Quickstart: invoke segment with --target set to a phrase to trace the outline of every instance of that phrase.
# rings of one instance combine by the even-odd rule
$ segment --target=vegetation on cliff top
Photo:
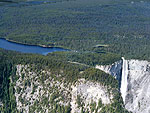
[[[65,79],[66,82],[71,83],[72,83],[81,78],[85,78],[87,80],[96,81],[108,87],[108,91],[112,89],[115,96],[114,101],[115,103],[110,106],[105,106],[103,109],[104,112],[109,111],[116,111],[116,113],[125,112],[127,112],[124,108],[123,102],[120,94],[118,88],[118,83],[116,79],[114,77],[99,70],[98,69],[90,68],[86,66],[75,64],[70,63],[66,61],[62,61],[61,58],[62,60],[61,56],[59,61],[59,57],[56,58],[52,56],[46,56],[31,54],[23,54],[15,52],[0,50],[0,59],[1,63],[0,70],[0,78],[2,82],[1,81],[0,88],[1,92],[0,93],[0,97],[3,104],[0,108],[2,112],[16,112],[16,105],[14,93],[15,93],[14,86],[14,84],[10,82],[10,77],[15,78],[17,81],[17,78],[15,74],[15,65],[19,64],[26,65],[30,64],[32,70],[36,70],[38,71],[42,69],[46,70],[50,70],[51,73],[53,73],[53,75],[57,75],[61,74],[61,77],[57,78],[58,79]],[[79,73],[82,72],[84,73]]]

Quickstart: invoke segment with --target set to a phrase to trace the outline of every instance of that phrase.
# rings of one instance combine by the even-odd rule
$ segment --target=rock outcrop
[[[134,113],[150,113],[150,62],[146,61],[132,60],[128,60],[128,65],[127,80],[128,84],[127,85],[127,90],[125,100],[125,106],[128,110],[133,112]]]
[[[100,69],[116,77],[119,81],[121,83],[120,88],[121,93],[125,104],[126,109],[133,112],[134,113],[150,113],[150,62],[146,61],[134,60],[126,60],[123,58],[122,57],[122,61],[117,62],[111,65],[101,66],[96,66],[96,68]]]
[[[47,113],[52,112],[52,111],[56,106],[62,108],[62,107],[67,108],[68,105],[71,109],[71,113],[81,113],[82,109],[85,111],[94,112],[92,113],[96,112],[96,110],[100,112],[102,106],[105,107],[105,105],[109,105],[114,102],[113,101],[113,97],[114,97],[110,90],[108,94],[107,86],[103,86],[103,85],[97,82],[86,80],[83,78],[79,79],[75,82],[73,83],[69,83],[65,82],[62,78],[60,80],[61,75],[55,75],[50,72],[51,71],[42,70],[38,70],[32,69],[32,65],[17,65],[16,68],[17,68],[16,75],[18,79],[13,83],[15,84],[14,89],[16,90],[15,95],[16,99],[17,109],[19,112],[28,113],[33,112],[38,113],[42,112]],[[101,102],[101,106],[100,107],[99,102]]]
[[[110,65],[96,65],[96,68],[101,70],[109,74],[114,76],[119,82],[119,86],[120,88],[121,79],[122,69],[122,65],[123,63],[121,59],[120,61],[118,61]]]
[[[79,79],[74,86],[73,84],[72,87],[72,91],[71,89],[72,95],[71,103],[72,111],[71,113],[80,113],[81,109],[78,104],[79,104],[78,102],[79,98],[81,102],[79,103],[84,104],[84,109],[88,109],[88,111],[91,111],[91,107],[88,105],[94,104],[95,102],[97,108],[98,106],[99,100],[101,100],[104,105],[110,104],[113,102],[111,102],[113,98],[113,95],[112,94],[108,94],[107,89],[107,88],[96,82],[94,83],[90,81],[86,81],[85,79]]]

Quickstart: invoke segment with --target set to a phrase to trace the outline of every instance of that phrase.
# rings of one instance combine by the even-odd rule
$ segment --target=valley
[[[118,0],[45,0],[47,1],[35,0],[30,1],[24,0],[16,0],[8,1],[4,0],[0,2],[0,37],[5,38],[0,40],[0,113],[149,113],[150,111],[150,92],[149,84],[150,78],[150,18],[150,0],[126,0],[122,1]]]

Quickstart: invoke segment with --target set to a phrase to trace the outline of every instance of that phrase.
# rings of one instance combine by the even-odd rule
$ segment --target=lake
[[[14,42],[8,41],[4,39],[0,38],[0,48],[4,48],[3,49],[16,51],[24,53],[34,53],[38,54],[47,55],[49,53],[59,51],[67,51],[69,50],[57,47],[44,47],[32,45],[28,45],[16,43]]]

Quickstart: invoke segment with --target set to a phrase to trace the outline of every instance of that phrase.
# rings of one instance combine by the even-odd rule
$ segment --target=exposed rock
[[[111,65],[101,66],[96,66],[96,68],[100,69],[114,76],[120,79],[118,79],[121,84],[120,86],[121,86],[120,90],[122,94],[123,99],[125,104],[126,109],[133,112],[134,113],[150,113],[150,62],[146,61],[134,60],[125,60],[123,57],[122,62],[120,61],[115,63]],[[118,76],[121,75],[120,77]]]
[[[107,87],[100,84],[100,83],[96,82],[88,81],[84,79],[80,79],[78,80],[74,83],[67,83],[61,78],[60,80],[61,75],[52,75],[51,72],[44,70],[33,70],[30,65],[19,65],[15,66],[17,67],[16,75],[18,79],[15,83],[15,94],[17,106],[17,110],[20,112],[27,113],[33,112],[37,113],[40,112],[44,112],[46,113],[51,112],[54,107],[53,103],[55,102],[56,103],[61,106],[66,106],[70,105],[71,107],[71,113],[80,113],[82,109],[91,112],[91,104],[95,104],[95,110],[101,110],[101,108],[98,108],[98,103],[100,99],[101,101],[104,106],[112,103],[113,98],[113,94],[111,94],[111,92],[108,93]]]
[[[109,74],[114,76],[119,82],[119,87],[121,82],[122,66],[122,62],[123,63],[121,59],[120,61],[118,61],[110,65],[96,65],[96,68],[101,70]]]
[[[150,62],[145,61],[133,60],[128,60],[128,66],[129,64],[128,71],[128,78],[127,76],[128,81],[127,92],[125,100],[125,106],[128,110],[133,112],[134,113],[150,113]]]
[[[82,101],[83,104],[84,102],[84,108],[87,109],[87,107],[89,111],[91,111],[89,106],[92,102],[92,101],[96,103],[96,106],[98,106],[98,102],[100,98],[101,99],[103,104],[105,105],[107,104],[111,104],[111,100],[113,99],[113,95],[109,95],[107,91],[107,88],[103,86],[96,82],[95,83],[88,81],[85,80],[85,79],[81,79],[76,83],[75,87],[73,84],[72,89],[72,102],[71,100],[72,113],[77,113],[75,112],[79,113],[81,110],[81,108],[78,108],[77,101],[77,96],[81,96],[80,97]]]

